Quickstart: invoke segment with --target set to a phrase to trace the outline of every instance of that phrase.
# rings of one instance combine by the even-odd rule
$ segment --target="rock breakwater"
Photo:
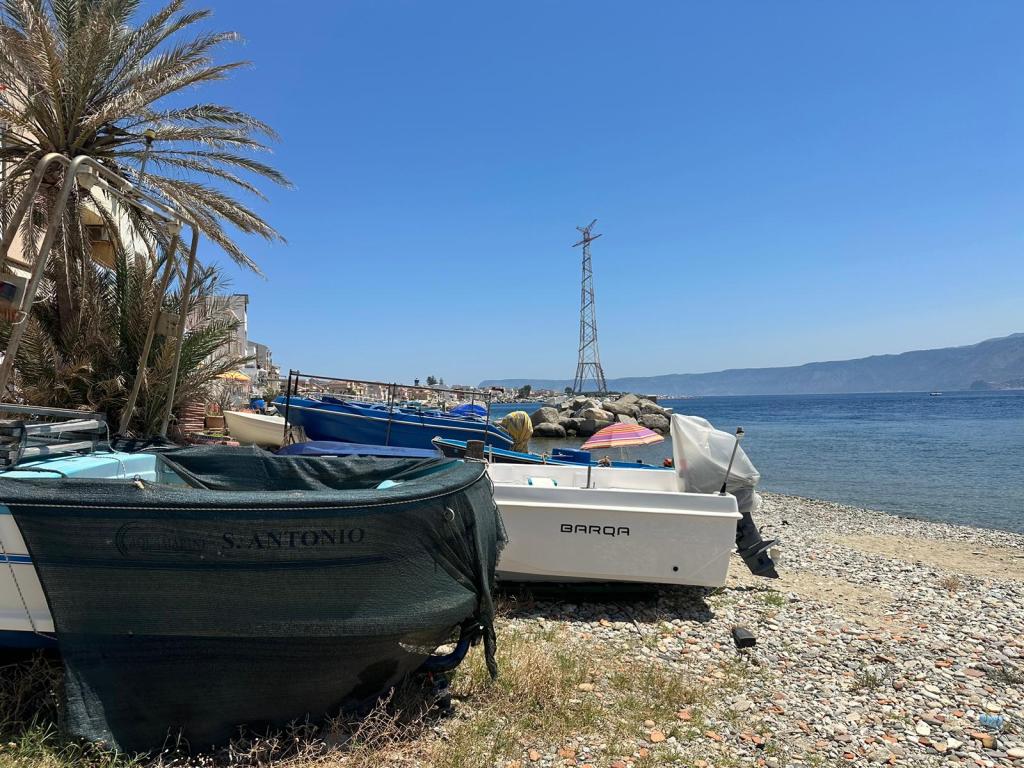
[[[671,411],[659,405],[651,399],[632,394],[623,394],[613,398],[603,399],[586,396],[552,398],[531,414],[534,436],[545,438],[564,438],[568,436],[588,437],[603,428],[615,423],[638,424],[661,434],[668,434]]]

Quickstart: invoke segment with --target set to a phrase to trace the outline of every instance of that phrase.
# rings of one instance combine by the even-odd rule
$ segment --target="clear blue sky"
[[[236,30],[246,39],[232,51],[255,66],[205,94],[256,113],[282,133],[274,160],[296,183],[295,191],[274,190],[261,210],[288,239],[288,245],[250,244],[266,280],[230,269],[234,290],[251,294],[250,336],[270,345],[282,366],[346,376],[406,380],[435,373],[450,383],[511,376],[572,377],[577,345],[579,258],[575,226],[599,218],[594,255],[601,354],[608,377],[789,364],[966,343],[1024,330],[1024,2],[880,2],[448,2],[376,1],[273,4],[217,0],[214,26]]]

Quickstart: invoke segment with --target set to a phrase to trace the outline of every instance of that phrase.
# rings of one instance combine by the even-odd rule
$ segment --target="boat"
[[[251,412],[237,411],[225,411],[224,414],[229,434],[236,441],[244,445],[255,445],[274,448],[279,447],[283,444],[286,430],[286,422],[282,417]]]
[[[933,397],[941,396],[944,394],[940,391],[933,391],[928,394]]]
[[[434,650],[459,636],[461,649],[482,636],[489,667],[493,670],[494,637],[490,583],[504,535],[483,466],[435,457],[374,458],[274,455],[255,447],[208,446],[140,453],[99,450],[92,455],[43,459],[0,473],[4,543],[13,590],[4,587],[4,629],[57,641],[67,672],[66,715],[69,734],[125,751],[151,751],[180,735],[195,750],[222,744],[243,724],[260,728],[364,705],[414,670],[444,667]],[[8,619],[21,609],[23,619],[14,626]]]
[[[540,454],[529,452],[521,452],[498,448],[488,447],[485,451],[485,458],[491,463],[503,463],[541,465],[545,464],[568,465],[598,466],[599,462],[593,459],[589,451],[556,447],[548,454]],[[444,455],[454,458],[465,458],[468,450],[467,441],[442,438],[434,438],[432,442]],[[628,468],[665,469],[639,462],[612,461],[610,466]]]
[[[628,468],[551,465],[534,466],[494,463],[487,468],[510,540],[499,560],[498,576],[502,581],[591,582],[635,582],[690,585],[714,587],[724,585],[740,518],[735,497],[731,495],[680,493],[675,473]]]
[[[482,405],[475,403],[464,403],[452,407],[447,413],[459,416],[474,416],[478,418],[485,418],[488,414],[487,409]]]
[[[278,411],[284,413],[289,424],[301,426],[310,440],[347,442],[432,449],[431,440],[436,437],[467,440],[480,440],[496,448],[510,449],[514,442],[508,432],[480,417],[451,415],[438,411],[425,411],[337,398],[332,396],[308,397],[280,396],[274,401]]]
[[[487,469],[509,538],[498,565],[498,578],[505,581],[591,582],[636,582],[717,587],[725,584],[731,554],[735,548],[754,575],[777,578],[774,560],[775,541],[763,541],[752,516],[760,500],[752,490],[760,477],[734,437],[716,430],[702,418],[672,414],[672,430],[675,471],[616,466],[531,465],[491,462]]]

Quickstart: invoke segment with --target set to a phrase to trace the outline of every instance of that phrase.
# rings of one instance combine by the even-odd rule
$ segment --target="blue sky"
[[[213,26],[239,31],[246,40],[231,50],[255,65],[197,98],[225,100],[270,122],[283,136],[273,159],[296,183],[257,207],[288,239],[287,245],[249,244],[266,279],[228,269],[234,290],[251,294],[250,336],[271,345],[280,364],[317,373],[404,380],[436,374],[450,383],[511,376],[572,377],[577,343],[579,259],[575,226],[599,218],[594,256],[601,355],[608,377],[789,364],[966,343],[1024,330],[1024,98],[1024,4],[1017,2],[574,2],[322,2],[285,5],[217,0]]]

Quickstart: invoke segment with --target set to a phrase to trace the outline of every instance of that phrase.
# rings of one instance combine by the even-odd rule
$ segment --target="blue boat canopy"
[[[449,413],[461,416],[470,416],[484,418],[487,414],[487,409],[479,404],[471,403],[461,404],[449,410]]]

